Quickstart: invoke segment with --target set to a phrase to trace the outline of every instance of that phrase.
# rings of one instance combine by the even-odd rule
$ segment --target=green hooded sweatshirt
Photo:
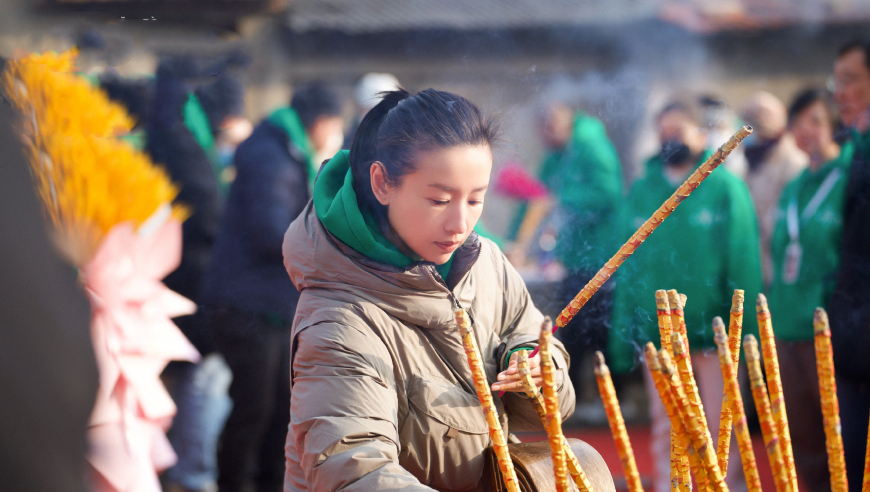
[[[614,241],[616,212],[622,196],[621,170],[619,158],[600,119],[579,112],[575,117],[574,130],[566,148],[546,154],[538,176],[557,200],[562,218],[560,231],[555,250],[556,257],[569,271],[596,272],[615,252],[617,245]],[[522,207],[515,225],[518,229],[526,209]]]
[[[777,220],[772,237],[771,250],[774,266],[774,276],[769,302],[775,333],[778,338],[786,340],[803,341],[813,340],[813,312],[816,307],[827,307],[835,286],[835,276],[839,263],[843,208],[850,167],[855,150],[854,144],[850,141],[843,146],[840,155],[814,172],[807,168],[783,189],[777,210]],[[784,276],[787,249],[791,240],[788,228],[788,209],[792,203],[796,203],[799,220],[798,239],[801,249],[801,259],[796,278],[790,282]],[[817,196],[822,199],[807,215],[807,207],[825,181],[834,173],[831,187]]]
[[[353,180],[349,160],[349,151],[343,149],[322,167],[315,183],[312,198],[317,216],[325,228],[343,242],[358,252],[374,260],[404,269],[417,261],[424,261],[420,258],[412,259],[404,254],[381,233],[375,217],[359,208],[353,185]],[[436,269],[443,279],[446,279],[453,259],[452,255],[444,265],[437,265]]]
[[[716,170],[674,211],[618,270],[608,345],[611,369],[622,372],[631,370],[640,356],[639,349],[649,341],[660,344],[654,292],[658,289],[675,289],[688,296],[685,312],[689,343],[692,350],[715,348],[711,326],[713,317],[720,316],[728,320],[733,289],[744,289],[746,302],[743,334],[757,334],[757,325],[754,314],[754,302],[762,286],[758,229],[752,200],[745,184],[724,168]],[[677,189],[664,178],[662,160],[657,155],[646,163],[647,175],[634,184],[625,204],[620,239],[625,240]],[[699,165],[711,154],[708,150],[699,161]]]

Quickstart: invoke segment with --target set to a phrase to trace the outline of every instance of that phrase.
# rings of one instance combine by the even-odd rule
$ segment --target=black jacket
[[[192,215],[183,222],[183,235],[182,256],[180,266],[164,279],[164,283],[171,289],[201,305],[200,292],[203,274],[208,265],[212,246],[216,237],[221,215],[221,203],[216,176],[205,152],[185,125],[182,118],[182,107],[189,93],[189,86],[177,80],[157,78],[155,99],[147,128],[147,151],[154,162],[165,167],[174,183],[181,187],[176,201],[190,207]],[[209,343],[197,316],[180,318],[176,322],[193,344],[204,354],[210,351]]]
[[[856,381],[870,381],[870,151],[870,135],[865,135],[859,144],[850,170],[844,206],[840,266],[835,290],[827,309],[831,325],[833,351],[838,378],[843,377]]]
[[[211,306],[229,307],[267,316],[288,325],[292,322],[299,295],[288,276],[283,264],[282,245],[285,231],[310,200],[307,164],[290,140],[287,132],[265,120],[257,126],[252,134],[236,151],[235,160],[237,174],[230,190],[225,213],[215,245],[204,285],[203,302]]]

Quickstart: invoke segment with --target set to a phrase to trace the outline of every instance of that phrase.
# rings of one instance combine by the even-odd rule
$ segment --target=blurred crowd
[[[870,402],[870,222],[870,43],[855,41],[831,56],[832,76],[828,87],[807,87],[787,102],[760,90],[735,109],[710,94],[679,94],[653,114],[661,149],[646,161],[643,175],[633,183],[623,183],[623,164],[602,120],[579,107],[557,101],[540,108],[536,127],[547,152],[539,165],[507,164],[494,171],[494,190],[519,204],[510,230],[498,238],[480,225],[477,232],[498,242],[516,268],[531,279],[543,277],[553,286],[553,305],[565,306],[617,249],[711,153],[745,123],[754,133],[678,208],[560,334],[572,356],[572,377],[579,396],[577,419],[583,419],[584,408],[597,407],[590,354],[603,350],[613,371],[627,373],[641,366],[640,347],[650,340],[658,343],[654,291],[673,288],[688,296],[685,315],[694,368],[705,408],[720,408],[723,390],[711,327],[712,317],[728,315],[733,289],[746,290],[745,333],[757,333],[753,304],[759,292],[769,297],[798,472],[809,491],[828,490],[829,480],[815,365],[812,318],[815,306],[826,307],[831,320],[846,460],[852,490],[860,490]],[[144,149],[182,188],[177,200],[190,206],[191,216],[184,222],[181,266],[164,280],[167,286],[197,303],[198,313],[174,320],[204,357],[200,363],[172,362],[162,376],[179,409],[168,435],[179,461],[161,477],[169,491],[281,491],[284,474],[284,441],[290,413],[290,331],[299,294],[285,272],[281,247],[285,230],[308,203],[320,163],[351,143],[356,125],[384,92],[401,85],[390,73],[368,73],[359,80],[353,95],[355,113],[350,123],[344,116],[345,103],[326,81],[295,85],[292,97],[259,123],[245,118],[245,87],[236,74],[245,71],[246,57],[231,55],[206,61],[187,56],[165,56],[152,78],[130,79],[105,72],[98,83],[140,121],[131,143]],[[647,380],[657,492],[669,491],[669,422],[651,383]],[[728,479],[733,491],[745,488],[740,467],[731,466]],[[710,429],[718,428],[718,411],[707,411]]]

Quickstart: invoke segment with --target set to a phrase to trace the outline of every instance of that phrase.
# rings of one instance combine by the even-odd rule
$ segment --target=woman
[[[496,401],[503,424],[511,430],[542,429],[533,407],[523,394],[515,368],[516,349],[535,346],[543,317],[530,300],[523,282],[493,243],[479,238],[472,230],[481,214],[492,165],[492,148],[497,136],[495,126],[470,101],[452,94],[431,89],[412,95],[402,90],[390,92],[362,120],[349,152],[341,152],[323,166],[314,188],[313,200],[288,229],[284,242],[285,265],[300,294],[291,340],[291,422],[287,438],[285,490],[472,490],[479,486],[484,461],[483,452],[490,439],[453,316],[454,307],[468,308],[493,392],[508,391]],[[569,364],[563,347],[556,341],[555,360],[561,412],[566,418],[574,409],[574,389],[564,376]],[[539,358],[530,361],[536,382],[540,383]]]
[[[850,142],[841,148],[833,139],[836,118],[827,93],[812,89],[799,93],[789,109],[789,127],[799,148],[809,155],[809,167],[785,187],[779,200],[776,223],[771,244],[774,272],[769,303],[773,318],[786,405],[788,409],[792,442],[797,470],[810,491],[830,489],[823,425],[815,363],[812,320],[814,307],[826,307],[834,288],[834,277],[839,261],[843,202],[849,166],[854,150]]]

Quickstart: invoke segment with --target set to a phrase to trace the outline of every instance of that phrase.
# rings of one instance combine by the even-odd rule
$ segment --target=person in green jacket
[[[796,97],[789,111],[789,126],[799,148],[810,156],[809,167],[785,187],[779,199],[771,245],[774,274],[769,303],[773,319],[786,406],[789,410],[792,443],[796,465],[809,491],[829,490],[830,486],[823,423],[816,370],[813,330],[813,312],[815,307],[827,307],[834,289],[835,274],[839,265],[843,206],[849,168],[854,152],[854,145],[848,141],[842,148],[834,141],[835,115],[828,93],[810,88]]]
[[[546,109],[541,126],[541,137],[548,150],[540,167],[539,178],[549,191],[550,222],[558,232],[553,251],[554,257],[566,269],[566,276],[559,286],[554,300],[559,310],[567,305],[573,298],[615,252],[617,247],[614,228],[618,205],[623,196],[620,160],[601,120],[581,111],[576,112],[562,104],[553,104]],[[583,315],[576,318],[559,334],[576,365],[571,379],[580,392],[580,399],[591,400],[597,397],[597,390],[593,381],[590,363],[587,379],[576,372],[588,366],[578,362],[586,356],[590,359],[594,350],[605,350],[611,310],[612,284],[608,283],[584,307]],[[520,216],[525,220],[526,211],[524,206]]]
[[[707,412],[709,428],[717,429],[723,386],[717,358],[711,325],[714,316],[728,317],[733,289],[744,289],[750,312],[762,284],[757,222],[752,201],[745,184],[725,168],[715,171],[665,220],[618,272],[612,316],[612,327],[608,341],[611,370],[623,372],[633,369],[640,359],[640,348],[650,340],[659,346],[659,335],[654,294],[657,289],[675,289],[688,296],[685,315],[694,369],[704,407],[717,410]],[[711,153],[705,147],[705,136],[692,103],[674,102],[665,107],[656,119],[662,151],[646,163],[646,175],[633,185],[625,204],[621,239],[625,239],[645,221]],[[647,377],[652,425],[652,454],[657,457],[654,478],[655,490],[661,492],[669,490],[669,463],[670,429],[667,417],[655,389]],[[729,483],[739,487],[742,476],[740,467],[729,467]],[[757,333],[755,317],[747,314],[744,323],[744,333]],[[732,463],[739,462],[739,457],[731,457]]]

